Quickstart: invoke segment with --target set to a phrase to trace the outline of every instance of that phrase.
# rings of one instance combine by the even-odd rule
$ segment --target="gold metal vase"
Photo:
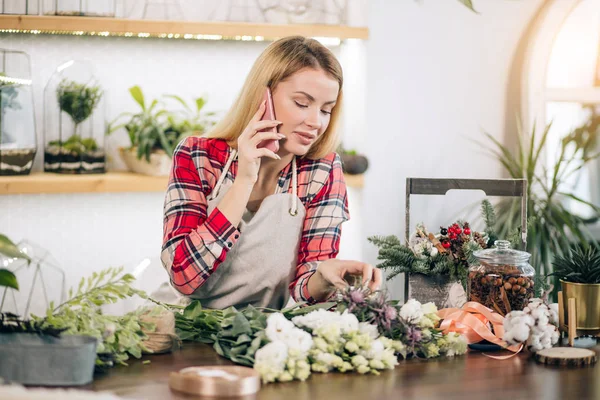
[[[577,323],[577,330],[600,330],[600,284],[584,284],[568,282],[560,280],[562,288],[563,300],[565,307],[565,321],[568,321],[568,311],[566,306],[569,298],[574,298],[576,303]]]

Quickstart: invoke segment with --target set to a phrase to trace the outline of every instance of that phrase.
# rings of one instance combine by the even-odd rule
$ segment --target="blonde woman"
[[[343,80],[341,66],[332,53],[317,41],[302,37],[288,37],[274,42],[260,55],[250,72],[238,98],[227,114],[207,137],[191,137],[180,143],[175,152],[164,208],[164,236],[161,259],[170,276],[172,285],[182,294],[201,301],[208,308],[242,307],[251,304],[258,307],[284,308],[291,295],[295,301],[317,302],[327,300],[336,289],[345,287],[347,275],[359,275],[372,290],[381,285],[381,271],[363,262],[337,260],[342,223],[349,219],[345,184],[339,157],[334,151],[338,142],[335,130],[341,109]],[[267,104],[262,99],[267,87],[271,90],[276,120],[262,120]],[[260,145],[264,140],[279,140],[279,149],[276,153]],[[277,126],[277,132],[264,130]]]

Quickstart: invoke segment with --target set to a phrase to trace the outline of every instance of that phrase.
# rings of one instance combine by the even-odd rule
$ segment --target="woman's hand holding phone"
[[[279,140],[285,137],[285,136],[273,131],[260,131],[271,128],[276,128],[282,122],[274,120],[261,120],[266,110],[266,101],[263,102],[242,133],[239,137],[237,142],[238,152],[238,170],[236,178],[252,184],[256,183],[260,166],[261,157],[267,157],[278,160],[282,159],[276,153],[266,147],[258,147],[263,141],[274,140]]]

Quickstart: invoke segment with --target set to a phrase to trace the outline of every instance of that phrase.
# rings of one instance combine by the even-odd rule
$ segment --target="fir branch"
[[[495,228],[497,221],[495,210],[492,204],[487,199],[483,199],[481,206],[481,212],[482,218],[485,223],[485,232],[488,236],[488,248],[489,244],[493,244],[498,237],[496,232]]]

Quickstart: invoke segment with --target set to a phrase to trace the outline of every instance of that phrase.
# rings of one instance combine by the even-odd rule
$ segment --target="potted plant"
[[[575,240],[585,246],[599,246],[585,225],[596,222],[600,213],[600,207],[574,195],[566,184],[569,176],[587,166],[596,158],[588,154],[588,150],[597,141],[593,135],[580,135],[577,130],[561,139],[558,158],[554,165],[545,167],[542,155],[546,150],[548,135],[551,125],[547,125],[541,135],[534,128],[528,136],[519,130],[517,148],[514,152],[487,133],[488,143],[483,143],[502,164],[512,179],[526,178],[529,183],[527,189],[527,204],[528,214],[532,216],[528,222],[527,250],[531,255],[531,263],[535,270],[535,275],[541,277],[552,276],[552,261],[555,257],[568,256],[568,250]],[[519,200],[505,199],[496,204],[497,219],[495,227],[498,237],[510,237],[521,226]],[[585,218],[570,210],[565,204],[566,199],[585,206],[594,214],[591,218]],[[545,289],[539,286],[538,290]]]
[[[158,176],[167,176],[170,171],[172,154],[177,144],[186,136],[203,134],[212,123],[206,118],[211,115],[201,111],[206,101],[201,98],[195,99],[196,105],[195,112],[190,108],[183,99],[176,96],[168,96],[184,105],[185,110],[181,112],[168,111],[160,101],[155,99],[147,103],[140,86],[133,86],[129,90],[132,97],[141,109],[139,113],[132,113],[126,112],[119,115],[109,126],[107,133],[110,134],[119,129],[124,128],[129,136],[131,147],[119,149],[122,159],[131,171],[147,175]],[[123,123],[119,123],[124,117],[128,120]]]
[[[600,251],[595,247],[582,248],[579,244],[571,248],[570,254],[558,256],[554,259],[553,263],[554,271],[548,276],[554,276],[560,279],[565,307],[565,313],[569,298],[574,298],[576,302],[577,318],[577,330],[588,331],[600,331]],[[565,321],[569,320],[565,317]]]
[[[82,84],[65,78],[57,86],[56,93],[60,111],[66,113],[71,118],[73,125],[73,133],[65,140],[61,133],[58,140],[49,141],[45,151],[45,170],[51,172],[82,173],[101,173],[105,171],[105,153],[93,137],[83,137],[81,130],[81,124],[89,118],[100,101],[102,94],[100,86]]]
[[[369,164],[368,160],[365,156],[360,154],[355,150],[348,150],[341,146],[338,149],[338,153],[341,157],[342,165],[343,172],[350,175],[359,175],[364,173],[368,168]]]
[[[6,235],[0,234],[0,254],[10,258],[19,258],[24,259],[30,262],[31,260],[28,255],[21,252],[18,248]],[[18,290],[19,288],[17,280],[13,272],[9,270],[0,268],[0,286],[1,286]]]

